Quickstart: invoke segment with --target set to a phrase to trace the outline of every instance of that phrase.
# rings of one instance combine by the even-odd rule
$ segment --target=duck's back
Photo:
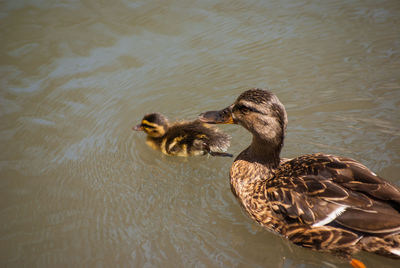
[[[206,154],[207,150],[216,151],[225,151],[229,146],[230,142],[230,138],[228,135],[221,132],[216,128],[197,121],[193,121],[191,122],[181,122],[171,125],[165,135],[162,145],[166,153],[172,155],[189,156]]]
[[[352,159],[321,154],[313,154],[299,157],[286,162],[275,171],[275,176],[266,182],[266,195],[273,204],[275,212],[284,216],[288,219],[316,227],[327,225],[339,225],[346,229],[371,235],[396,233],[400,232],[400,192],[398,188],[383,180],[363,165]]]

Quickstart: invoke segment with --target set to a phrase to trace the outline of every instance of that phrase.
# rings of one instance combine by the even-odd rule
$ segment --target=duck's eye
[[[250,112],[251,110],[247,107],[244,106],[241,110],[241,112],[245,113],[246,114]]]
[[[144,128],[150,129],[154,129],[155,127],[156,126],[149,125],[145,123],[143,123],[140,125]]]
[[[237,109],[238,110],[242,113],[245,114],[249,113],[252,109],[251,109],[248,107],[243,105],[239,105],[234,108],[236,108],[235,110]]]
[[[233,107],[233,111],[237,111],[237,110],[243,114],[247,114],[251,112],[256,113],[263,113],[258,110],[258,109],[251,107],[240,104],[238,105],[237,105]]]

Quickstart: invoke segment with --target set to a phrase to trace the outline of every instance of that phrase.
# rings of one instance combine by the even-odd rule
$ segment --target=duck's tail
[[[364,237],[360,242],[361,245],[363,250],[369,252],[388,257],[398,259],[400,259],[400,234],[398,233],[399,234],[386,235],[388,236],[380,237],[371,236],[367,237]]]

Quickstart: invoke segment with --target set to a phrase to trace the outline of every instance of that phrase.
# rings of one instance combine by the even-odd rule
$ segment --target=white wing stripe
[[[396,248],[392,249],[389,249],[390,252],[398,256],[400,256],[400,248]]]
[[[342,205],[326,216],[326,218],[322,219],[323,220],[317,222],[312,225],[314,227],[323,226],[329,223],[334,220],[346,210],[347,206],[344,206]]]

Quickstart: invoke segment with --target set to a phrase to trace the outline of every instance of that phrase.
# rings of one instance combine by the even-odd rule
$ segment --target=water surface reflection
[[[315,1],[169,1],[161,4],[156,1],[85,1],[6,1],[0,4],[1,42],[0,140],[1,148],[0,262],[2,266],[19,267],[89,266],[180,267],[348,267],[333,257],[295,247],[284,240],[259,228],[243,213],[230,192],[227,180],[231,159],[199,157],[186,160],[166,157],[144,145],[144,137],[129,130],[145,113],[158,111],[173,119],[194,119],[200,112],[229,105],[239,93],[250,87],[270,87],[288,108],[289,128],[283,155],[287,157],[320,151],[356,158],[387,179],[399,185],[400,161],[400,78],[400,5],[398,1],[332,1],[328,3]],[[249,133],[235,126],[223,126],[233,137],[231,151],[237,155],[249,142]],[[362,257],[368,267],[394,267],[394,261],[365,253]]]

